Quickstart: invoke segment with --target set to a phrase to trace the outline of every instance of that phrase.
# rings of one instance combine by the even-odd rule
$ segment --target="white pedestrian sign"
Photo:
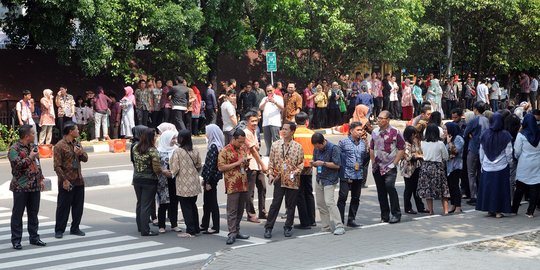
[[[266,54],[266,58],[267,72],[270,72],[271,74],[271,83],[273,86],[274,82],[273,77],[273,72],[276,72],[277,70],[277,60],[276,53],[274,52],[267,52]]]

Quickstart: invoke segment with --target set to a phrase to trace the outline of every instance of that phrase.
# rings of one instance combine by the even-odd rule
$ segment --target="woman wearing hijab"
[[[133,95],[133,91],[132,87],[128,86],[124,88],[125,92],[125,96],[120,100],[120,105],[122,109],[121,128],[120,134],[126,138],[133,138],[132,129],[135,125],[134,114],[134,107],[136,104],[135,96]]]
[[[488,212],[488,216],[492,216],[499,218],[505,216],[501,213],[511,213],[510,171],[509,167],[512,162],[512,137],[508,131],[504,130],[504,119],[500,113],[495,113],[490,122],[490,127],[481,135],[479,152],[482,171],[477,196],[476,210]]]
[[[402,103],[401,101],[402,109],[402,119],[407,121],[413,118],[413,99],[412,90],[410,84],[410,80],[406,78],[402,92]]]
[[[222,177],[222,173],[217,169],[217,165],[219,152],[224,146],[224,136],[220,128],[216,124],[211,124],[206,127],[206,136],[208,140],[208,150],[202,172],[204,195],[203,215],[201,223],[201,231],[206,234],[212,234],[219,233],[220,228],[219,221],[219,208],[217,198],[217,186],[219,181]],[[212,228],[209,228],[210,217],[212,217]]]
[[[177,131],[176,126],[174,124],[166,122],[164,122],[157,126],[157,130],[158,129],[160,134],[162,134],[166,131]]]
[[[176,208],[176,212],[170,204],[178,204],[175,191],[175,183],[173,178],[162,175],[158,175],[157,197],[159,202],[158,215],[157,214],[158,219],[159,233],[165,233],[165,219],[167,210],[169,210],[169,219],[171,223],[171,230],[178,231],[177,222],[177,206]],[[176,144],[178,132],[174,131],[166,131],[161,134],[157,148],[160,160],[160,163],[162,170],[170,170],[170,166],[169,162],[174,151],[178,148]],[[170,187],[173,189],[171,193]]]
[[[458,124],[452,122],[448,122],[445,124],[447,132],[446,140],[447,144],[446,145],[449,155],[449,159],[447,162],[447,178],[450,196],[450,202],[454,208],[448,211],[450,213],[455,213],[453,212],[462,213],[461,204],[460,176],[462,172],[463,162],[463,153],[465,142],[464,138],[460,135],[461,131]]]
[[[525,192],[528,192],[529,202],[526,214],[529,218],[533,218],[536,204],[540,197],[540,168],[537,162],[531,162],[540,160],[540,132],[534,115],[530,114],[526,114],[523,120],[522,128],[521,132],[517,135],[514,147],[514,155],[518,160],[516,178],[516,189],[513,200],[512,208],[512,212],[517,214],[522,198]]]
[[[41,113],[40,120],[39,124],[41,128],[41,131],[39,137],[39,144],[50,144],[52,139],[52,130],[55,125],[55,114],[53,104],[54,104],[53,99],[53,91],[49,89],[45,89],[43,92],[43,96],[40,101],[41,107]]]
[[[195,149],[193,149],[193,145],[191,137],[191,131],[186,129],[179,132],[178,137],[180,147],[174,151],[170,161],[170,164],[172,176],[176,178],[176,191],[186,226],[186,232],[178,234],[179,237],[188,238],[193,237],[200,232],[198,211],[196,203],[198,194],[201,193],[201,185],[199,181],[199,171],[202,166],[199,152]]]

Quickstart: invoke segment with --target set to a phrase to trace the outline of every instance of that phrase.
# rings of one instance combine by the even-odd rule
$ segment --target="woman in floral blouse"
[[[151,212],[151,206],[154,202],[158,180],[158,176],[163,174],[168,177],[171,177],[170,172],[161,168],[158,152],[154,146],[154,142],[155,134],[153,129],[146,128],[142,133],[138,144],[133,149],[133,161],[134,167],[133,184],[137,198],[136,215],[137,226],[142,236],[154,236],[159,233],[150,230],[149,223]]]
[[[159,233],[165,233],[165,218],[168,209],[169,211],[169,217],[171,224],[171,230],[176,231],[180,231],[176,224],[177,207],[170,207],[170,203],[179,204],[175,197],[171,199],[171,196],[176,197],[175,190],[175,179],[164,175],[160,175],[158,179],[157,196],[159,201],[158,216]],[[159,153],[161,169],[166,170],[170,170],[169,162],[174,151],[179,147],[176,146],[178,131],[167,130],[161,134],[157,149]],[[171,189],[173,189],[171,193]],[[176,212],[174,212],[175,208]]]
[[[409,214],[417,214],[417,212],[412,209],[411,198],[414,195],[417,211],[423,213],[429,212],[425,208],[421,198],[420,198],[416,192],[422,160],[422,152],[420,144],[420,140],[416,128],[412,126],[408,126],[404,131],[405,149],[404,159],[401,162],[401,173],[404,178],[405,183],[404,200],[405,212]]]
[[[190,131],[186,129],[179,132],[178,139],[181,147],[174,151],[170,161],[170,166],[173,177],[176,177],[176,194],[178,197],[186,226],[186,232],[178,234],[179,237],[192,237],[200,232],[198,211],[196,203],[198,194],[201,194],[201,186],[199,180],[199,171],[202,167],[199,153],[195,148],[194,150]]]

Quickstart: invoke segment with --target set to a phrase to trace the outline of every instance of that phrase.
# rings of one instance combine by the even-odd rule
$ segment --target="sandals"
[[[501,218],[506,217],[501,213],[497,213],[495,216],[495,218]]]
[[[188,233],[182,232],[184,233],[180,233],[176,235],[179,237],[182,238],[192,238],[196,237]]]

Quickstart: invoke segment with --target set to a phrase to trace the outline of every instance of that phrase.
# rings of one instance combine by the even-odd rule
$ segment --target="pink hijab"
[[[125,98],[133,103],[133,105],[136,105],[136,100],[134,95],[133,94],[133,88],[130,86],[124,87],[125,93],[124,99]]]

